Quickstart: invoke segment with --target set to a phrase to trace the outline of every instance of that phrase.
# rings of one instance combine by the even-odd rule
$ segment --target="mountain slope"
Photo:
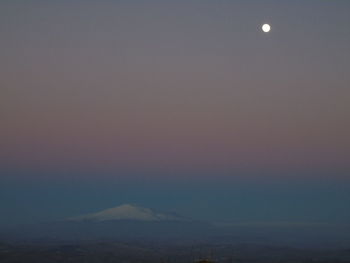
[[[108,209],[95,213],[74,217],[67,219],[73,221],[95,221],[97,222],[115,220],[126,220],[147,221],[187,221],[186,219],[177,215],[168,213],[162,213],[156,212],[150,209],[136,206],[128,204],[124,204],[113,208]]]
[[[4,235],[10,240],[14,239],[25,240],[106,240],[104,239],[124,241],[131,240],[172,240],[179,239],[183,240],[194,239],[201,239],[208,235],[213,233],[214,227],[209,223],[192,220],[173,214],[164,212],[157,212],[151,209],[126,204],[94,213],[75,217],[64,220],[28,225],[19,226],[9,231],[5,231]]]

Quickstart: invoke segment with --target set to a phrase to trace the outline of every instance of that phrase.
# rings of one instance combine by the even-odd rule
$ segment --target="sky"
[[[316,0],[194,1],[104,1],[9,1],[0,2],[0,225],[53,220],[128,203],[175,211],[191,217],[209,220],[243,222],[316,222],[337,224],[350,221],[350,138],[350,2],[345,0],[325,1]],[[262,23],[269,23],[273,29],[268,34],[261,32]]]

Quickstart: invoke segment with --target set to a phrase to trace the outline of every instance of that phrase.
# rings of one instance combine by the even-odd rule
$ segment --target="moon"
[[[267,33],[270,32],[271,28],[272,27],[268,24],[263,24],[262,27],[263,32]]]

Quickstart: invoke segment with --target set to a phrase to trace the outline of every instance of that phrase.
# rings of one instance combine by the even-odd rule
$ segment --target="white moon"
[[[263,26],[262,24],[262,28],[263,32],[267,33],[270,32],[271,28],[272,27],[268,24],[264,24]]]

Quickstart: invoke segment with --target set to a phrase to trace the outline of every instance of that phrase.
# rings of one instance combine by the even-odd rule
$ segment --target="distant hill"
[[[74,221],[91,221],[100,222],[102,221],[121,220],[149,221],[151,222],[160,221],[190,221],[184,217],[171,213],[157,212],[149,208],[138,207],[138,206],[127,204],[118,206],[98,212],[90,214],[69,218],[67,220]]]
[[[88,214],[75,216],[59,221],[17,226],[10,229],[0,230],[0,241],[22,240],[29,241],[41,241],[45,240],[62,241],[81,241],[85,240],[92,241],[105,240],[123,242],[134,241],[181,243],[198,242],[208,242],[214,244],[226,244],[253,243],[267,245],[279,245],[299,247],[348,248],[350,243],[350,229],[348,225],[336,225],[304,223],[246,223],[242,224],[232,223],[213,223],[191,219],[175,214],[127,204]]]
[[[35,239],[39,240],[46,239],[69,240],[102,240],[106,239],[121,240],[158,240],[181,239],[202,239],[215,232],[216,227],[209,223],[190,219],[171,213],[154,211],[152,209],[127,204],[90,214],[67,218],[61,221],[49,222],[38,224],[19,226],[7,231],[6,236],[13,238],[26,239]]]

